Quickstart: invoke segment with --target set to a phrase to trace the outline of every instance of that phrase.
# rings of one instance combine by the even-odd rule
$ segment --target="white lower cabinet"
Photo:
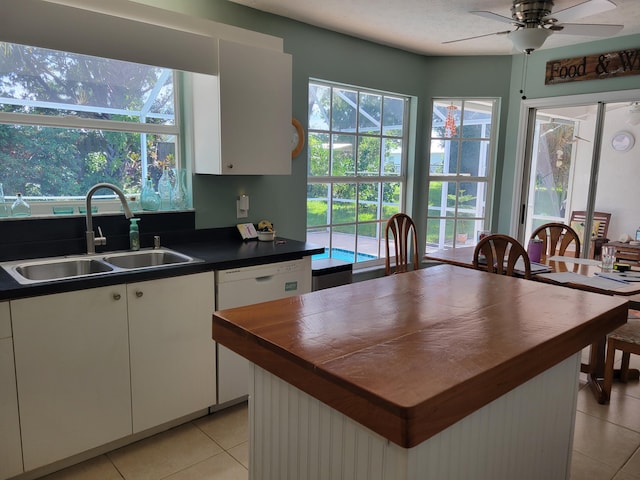
[[[22,299],[11,301],[17,384],[25,472],[131,434],[131,406],[126,289],[124,285],[112,286]]]
[[[208,407],[216,403],[215,379],[215,345],[211,336],[212,315],[214,310],[214,272],[197,274],[132,284],[127,285],[131,354],[131,370],[133,433],[138,432]]]
[[[5,479],[23,472],[19,419],[12,339],[10,311],[9,302],[0,302],[0,309],[0,479]]]
[[[215,380],[215,344],[211,337],[211,321],[214,308],[214,273],[197,274],[48,295],[11,301],[17,387],[25,472],[198,411],[216,403]]]

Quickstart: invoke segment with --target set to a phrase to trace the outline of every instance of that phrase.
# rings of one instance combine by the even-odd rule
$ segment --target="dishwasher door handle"
[[[273,279],[274,275],[270,275],[266,276],[256,277],[255,280],[257,282],[267,282]]]

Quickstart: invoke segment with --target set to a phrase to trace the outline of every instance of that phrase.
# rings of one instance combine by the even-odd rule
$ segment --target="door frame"
[[[525,223],[523,217],[527,206],[529,191],[529,179],[531,167],[531,157],[528,144],[535,126],[535,110],[610,103],[640,101],[640,88],[631,90],[626,90],[543,98],[523,100],[520,105],[516,151],[516,162],[514,170],[514,187],[513,192],[510,225],[510,230],[521,242],[525,241],[524,237]],[[598,137],[594,142],[594,150],[598,148],[598,156],[602,138]],[[594,186],[594,181],[592,177],[590,186]],[[597,134],[602,135],[600,130]],[[592,171],[592,175],[597,172]]]

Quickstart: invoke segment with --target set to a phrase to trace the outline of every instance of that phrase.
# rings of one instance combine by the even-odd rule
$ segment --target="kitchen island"
[[[621,299],[447,265],[443,265],[404,274],[348,285],[282,300],[214,313],[212,338],[253,362],[250,402],[250,475],[252,479],[358,478],[375,479],[513,479],[568,478],[575,413],[581,349],[627,321],[627,302]]]

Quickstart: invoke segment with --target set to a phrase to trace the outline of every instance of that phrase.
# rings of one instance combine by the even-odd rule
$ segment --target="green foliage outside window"
[[[405,178],[403,168],[406,146],[406,98],[349,87],[311,82],[309,88],[308,179],[307,190],[307,228],[310,236],[321,231],[331,234],[330,241],[338,239],[333,234],[344,234],[340,238],[361,253],[376,257],[380,256],[378,241],[383,233],[383,225],[387,218],[400,211],[403,201]],[[370,240],[367,247],[376,251],[365,251],[359,242],[365,239]]]
[[[99,182],[115,183],[128,193],[140,192],[143,167],[157,181],[164,166],[176,168],[176,133],[164,134],[145,130],[147,125],[174,126],[173,74],[169,70],[138,64],[0,42],[0,178],[7,196],[19,192],[28,197],[83,197],[91,186]],[[119,125],[110,129],[109,121]]]

